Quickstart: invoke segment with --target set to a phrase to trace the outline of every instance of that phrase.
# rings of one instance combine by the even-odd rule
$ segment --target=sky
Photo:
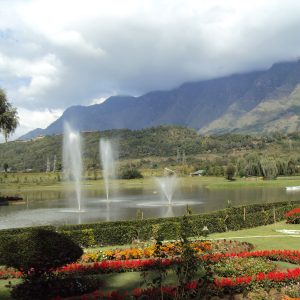
[[[169,90],[189,81],[203,80],[237,73],[268,69],[274,62],[296,60],[300,58],[300,0],[253,0],[249,1],[233,0],[82,0],[0,0],[0,88],[5,90],[9,101],[17,108],[19,116],[19,126],[11,140],[37,127],[45,128],[60,116],[67,107],[74,105],[89,105],[101,103],[111,95],[127,95],[138,96],[153,90]]]

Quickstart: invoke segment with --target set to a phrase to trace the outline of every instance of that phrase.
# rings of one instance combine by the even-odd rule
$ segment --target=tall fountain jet
[[[63,150],[63,166],[64,176],[66,180],[70,180],[72,181],[76,196],[78,211],[80,212],[82,209],[81,188],[82,166],[81,144],[81,140],[80,133],[77,131],[73,130],[69,124],[65,122],[64,127]]]
[[[111,178],[115,178],[115,161],[111,142],[108,140],[104,139],[100,139],[99,147],[100,151],[100,157],[102,165],[102,169],[104,182],[106,194],[106,198],[107,202],[109,200],[110,188],[109,179]]]

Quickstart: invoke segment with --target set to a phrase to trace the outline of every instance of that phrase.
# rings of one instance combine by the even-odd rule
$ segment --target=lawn
[[[227,231],[229,232],[211,234],[208,238],[215,239],[229,239],[249,242],[255,245],[255,249],[259,250],[274,249],[282,249],[299,250],[300,246],[300,235],[290,235],[281,233],[276,231],[277,230],[287,229],[290,230],[300,230],[300,224],[286,224],[284,221],[273,224],[247,229],[236,231]]]

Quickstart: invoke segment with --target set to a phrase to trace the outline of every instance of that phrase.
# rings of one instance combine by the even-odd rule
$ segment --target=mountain
[[[300,61],[286,62],[274,64],[270,69],[263,71],[257,71],[244,74],[237,74],[215,79],[196,82],[186,83],[175,89],[167,91],[154,91],[138,97],[124,96],[112,96],[103,103],[90,106],[73,106],[65,110],[62,116],[45,129],[34,132],[30,132],[19,139],[29,139],[39,135],[50,135],[62,133],[64,122],[68,122],[81,131],[96,131],[110,129],[139,129],[162,125],[179,125],[191,127],[203,134],[217,134],[229,132],[258,133],[271,132],[277,130],[288,132],[298,130],[300,125]]]

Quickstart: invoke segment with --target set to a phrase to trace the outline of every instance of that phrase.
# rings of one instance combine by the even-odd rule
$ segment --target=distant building
[[[198,170],[192,173],[190,173],[190,176],[202,176],[204,174],[205,170]]]

